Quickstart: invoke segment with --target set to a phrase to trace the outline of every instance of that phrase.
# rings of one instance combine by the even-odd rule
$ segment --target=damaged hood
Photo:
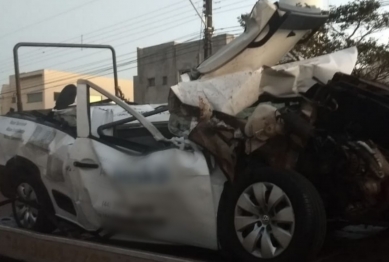
[[[259,69],[254,71],[243,71],[225,75],[209,79],[201,79],[196,81],[186,82],[182,82],[170,88],[183,104],[195,107],[199,107],[201,102],[209,105],[211,110],[220,112],[234,116],[257,101],[259,96],[264,93],[269,93],[275,96],[283,97],[298,96],[300,92],[305,92],[317,82],[326,83],[334,77],[335,73],[340,72],[347,74],[351,74],[357,61],[357,48],[353,47],[341,51],[311,59]]]

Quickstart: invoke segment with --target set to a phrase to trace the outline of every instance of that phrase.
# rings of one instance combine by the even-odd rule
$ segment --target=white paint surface
[[[269,69],[261,69],[253,71],[240,71],[230,74],[209,79],[189,82],[183,82],[171,88],[181,102],[187,105],[198,107],[200,98],[208,102],[214,110],[231,115],[235,115],[255,103],[260,95],[266,92],[279,96],[288,96],[292,95],[296,96],[300,92],[306,91],[316,83],[313,77],[318,78],[321,82],[326,83],[331,80],[336,72],[341,72],[350,75],[357,61],[357,49],[353,47],[335,53],[307,60],[276,66]]]

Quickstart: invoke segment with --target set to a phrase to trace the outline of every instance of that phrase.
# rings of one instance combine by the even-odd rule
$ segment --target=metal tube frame
[[[23,107],[21,97],[20,75],[19,66],[19,60],[18,51],[20,47],[47,47],[70,48],[75,48],[98,49],[108,49],[112,52],[113,72],[114,76],[115,92],[116,97],[121,94],[118,84],[118,76],[116,60],[116,54],[115,50],[112,46],[108,45],[104,45],[82,44],[77,44],[55,43],[49,43],[27,42],[23,42],[15,45],[13,49],[14,60],[15,76],[16,90],[17,104],[17,108],[18,112],[23,111]]]

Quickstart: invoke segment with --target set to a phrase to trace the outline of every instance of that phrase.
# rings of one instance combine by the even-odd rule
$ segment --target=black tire
[[[15,189],[16,191],[20,184],[26,184],[30,186],[34,191],[37,199],[38,213],[35,224],[31,227],[27,227],[23,225],[21,221],[18,217],[16,213],[16,207],[17,203],[14,201],[12,204],[12,208],[14,217],[17,224],[20,228],[24,228],[43,233],[49,233],[53,232],[56,228],[53,222],[54,215],[53,208],[51,201],[46,189],[41,181],[39,180],[31,174],[25,173],[21,174],[17,172],[18,176],[15,180]],[[18,193],[15,191],[17,197]],[[21,170],[17,170],[20,172]],[[26,170],[23,171],[26,172]]]
[[[222,253],[227,255],[234,261],[262,262],[261,261],[283,262],[290,261],[306,261],[314,257],[321,248],[325,239],[326,231],[326,216],[324,206],[320,196],[312,184],[306,178],[299,174],[293,172],[275,169],[267,167],[254,167],[246,173],[242,175],[234,185],[227,182],[221,197],[218,213],[218,237]],[[234,225],[235,207],[238,200],[243,191],[251,185],[260,182],[273,184],[283,190],[289,199],[294,211],[295,223],[293,236],[289,245],[283,252],[274,258],[266,259],[260,258],[253,255],[246,251],[238,238]]]

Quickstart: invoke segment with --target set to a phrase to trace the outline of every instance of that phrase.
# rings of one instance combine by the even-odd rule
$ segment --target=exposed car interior
[[[113,115],[109,116],[109,110],[104,110],[104,107],[113,105],[111,100],[107,99],[102,101],[92,102],[89,104],[91,112],[91,135],[106,142],[130,148],[141,153],[146,153],[155,150],[159,150],[165,148],[165,144],[156,141],[150,134],[147,129],[142,126],[134,117],[130,117],[115,121],[114,122]],[[74,105],[77,93],[77,87],[74,85],[67,85],[62,90],[56,102],[55,107],[51,110],[38,110],[19,112],[9,112],[7,116],[33,121],[38,123],[56,128],[74,137],[77,137],[76,126],[76,106]],[[153,122],[157,128],[165,137],[170,138],[173,136],[169,131],[168,126],[168,122]],[[160,106],[153,111],[142,113],[146,117],[151,116],[165,112],[168,110],[167,106]]]

